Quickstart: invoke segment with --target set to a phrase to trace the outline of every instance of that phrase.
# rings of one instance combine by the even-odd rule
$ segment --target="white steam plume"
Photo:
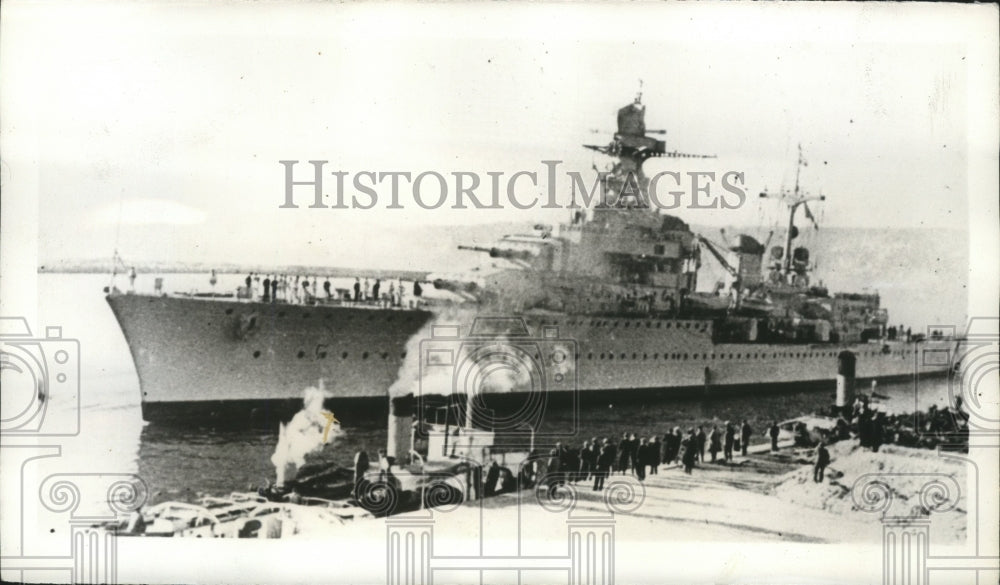
[[[307,387],[303,395],[303,409],[298,412],[287,425],[279,424],[279,439],[271,460],[276,470],[276,484],[281,487],[288,481],[294,479],[298,470],[305,462],[305,456],[317,452],[342,434],[340,423],[334,417],[332,412],[323,409],[323,403],[327,395],[321,383],[320,387]]]

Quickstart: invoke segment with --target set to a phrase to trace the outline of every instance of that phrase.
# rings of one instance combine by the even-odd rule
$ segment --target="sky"
[[[570,169],[592,181],[592,168],[609,160],[580,146],[609,142],[616,114],[641,88],[648,128],[666,130],[667,150],[716,155],[710,160],[653,159],[645,171],[743,172],[748,199],[740,209],[676,210],[690,224],[717,226],[773,224],[779,215],[757,192],[794,186],[798,144],[808,162],[800,177],[804,188],[828,198],[815,209],[825,226],[967,229],[970,107],[965,38],[973,20],[932,6],[824,6],[822,10],[756,5],[590,5],[571,11],[552,4],[459,5],[239,3],[6,4],[2,35],[3,137],[34,150],[4,153],[5,173],[37,167],[38,261],[109,257],[115,248],[133,259],[291,263],[355,244],[393,227],[513,221],[564,222],[569,212],[560,210],[449,209],[454,189],[444,207],[430,211],[416,207],[406,183],[400,190],[403,209],[388,209],[387,185],[374,209],[310,209],[308,188],[296,192],[299,209],[282,209],[285,176],[280,160],[297,160],[302,180],[311,176],[307,160],[326,160],[326,171],[362,172],[472,172],[488,180],[486,172],[534,171],[544,176],[543,160],[560,160],[559,198],[567,203]],[[522,182],[517,192],[524,198],[543,190]],[[330,197],[334,179],[327,174],[326,191]]]

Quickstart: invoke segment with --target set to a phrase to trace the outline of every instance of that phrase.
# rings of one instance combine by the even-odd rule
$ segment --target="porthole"
[[[321,359],[325,359],[327,356],[327,352],[325,351],[321,351],[318,353],[318,357]]]
[[[405,351],[404,350],[401,354],[401,359],[405,359],[407,355],[407,352]]]
[[[298,350],[297,356],[300,360],[301,359],[305,357],[305,352],[301,350],[299,352]]]
[[[233,313],[233,309],[231,308],[227,308],[225,312],[226,315],[230,315]]]
[[[632,359],[634,360],[637,359],[637,353],[633,353],[632,355]]]
[[[255,359],[260,357],[261,353],[259,350],[257,350],[253,352],[253,356]]]
[[[348,358],[348,354],[347,352],[343,352],[342,355],[342,359],[346,359]]]
[[[592,353],[588,353],[588,357],[587,358],[588,360],[592,360],[594,354]]]
[[[388,358],[388,352],[383,352],[381,355],[382,359],[385,360]]]
[[[369,353],[368,352],[364,352],[362,355],[362,359],[368,359],[369,355]]]

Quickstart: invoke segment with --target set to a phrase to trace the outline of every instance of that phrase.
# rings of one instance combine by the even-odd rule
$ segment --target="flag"
[[[803,205],[806,217],[813,223],[815,229],[818,230],[819,228],[817,221],[811,212],[807,204],[804,203]]]

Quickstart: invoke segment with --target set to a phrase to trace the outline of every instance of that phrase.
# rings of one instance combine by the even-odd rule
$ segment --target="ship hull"
[[[347,305],[311,306],[124,294],[106,297],[128,342],[140,381],[143,416],[147,421],[250,420],[264,424],[284,419],[300,407],[303,388],[322,382],[340,411],[370,412],[373,401],[386,405],[389,388],[400,378],[401,369],[432,333],[431,324],[446,324],[431,311],[371,308]],[[856,377],[860,380],[909,379],[948,372],[947,359],[924,360],[922,350],[949,351],[947,342],[876,342],[851,344],[759,343],[713,343],[712,321],[647,318],[615,318],[550,314],[522,316],[533,338],[540,339],[544,327],[562,343],[575,347],[571,383],[559,385],[554,400],[601,400],[614,396],[673,396],[751,391],[755,389],[834,389],[839,355],[846,350],[856,354]]]

